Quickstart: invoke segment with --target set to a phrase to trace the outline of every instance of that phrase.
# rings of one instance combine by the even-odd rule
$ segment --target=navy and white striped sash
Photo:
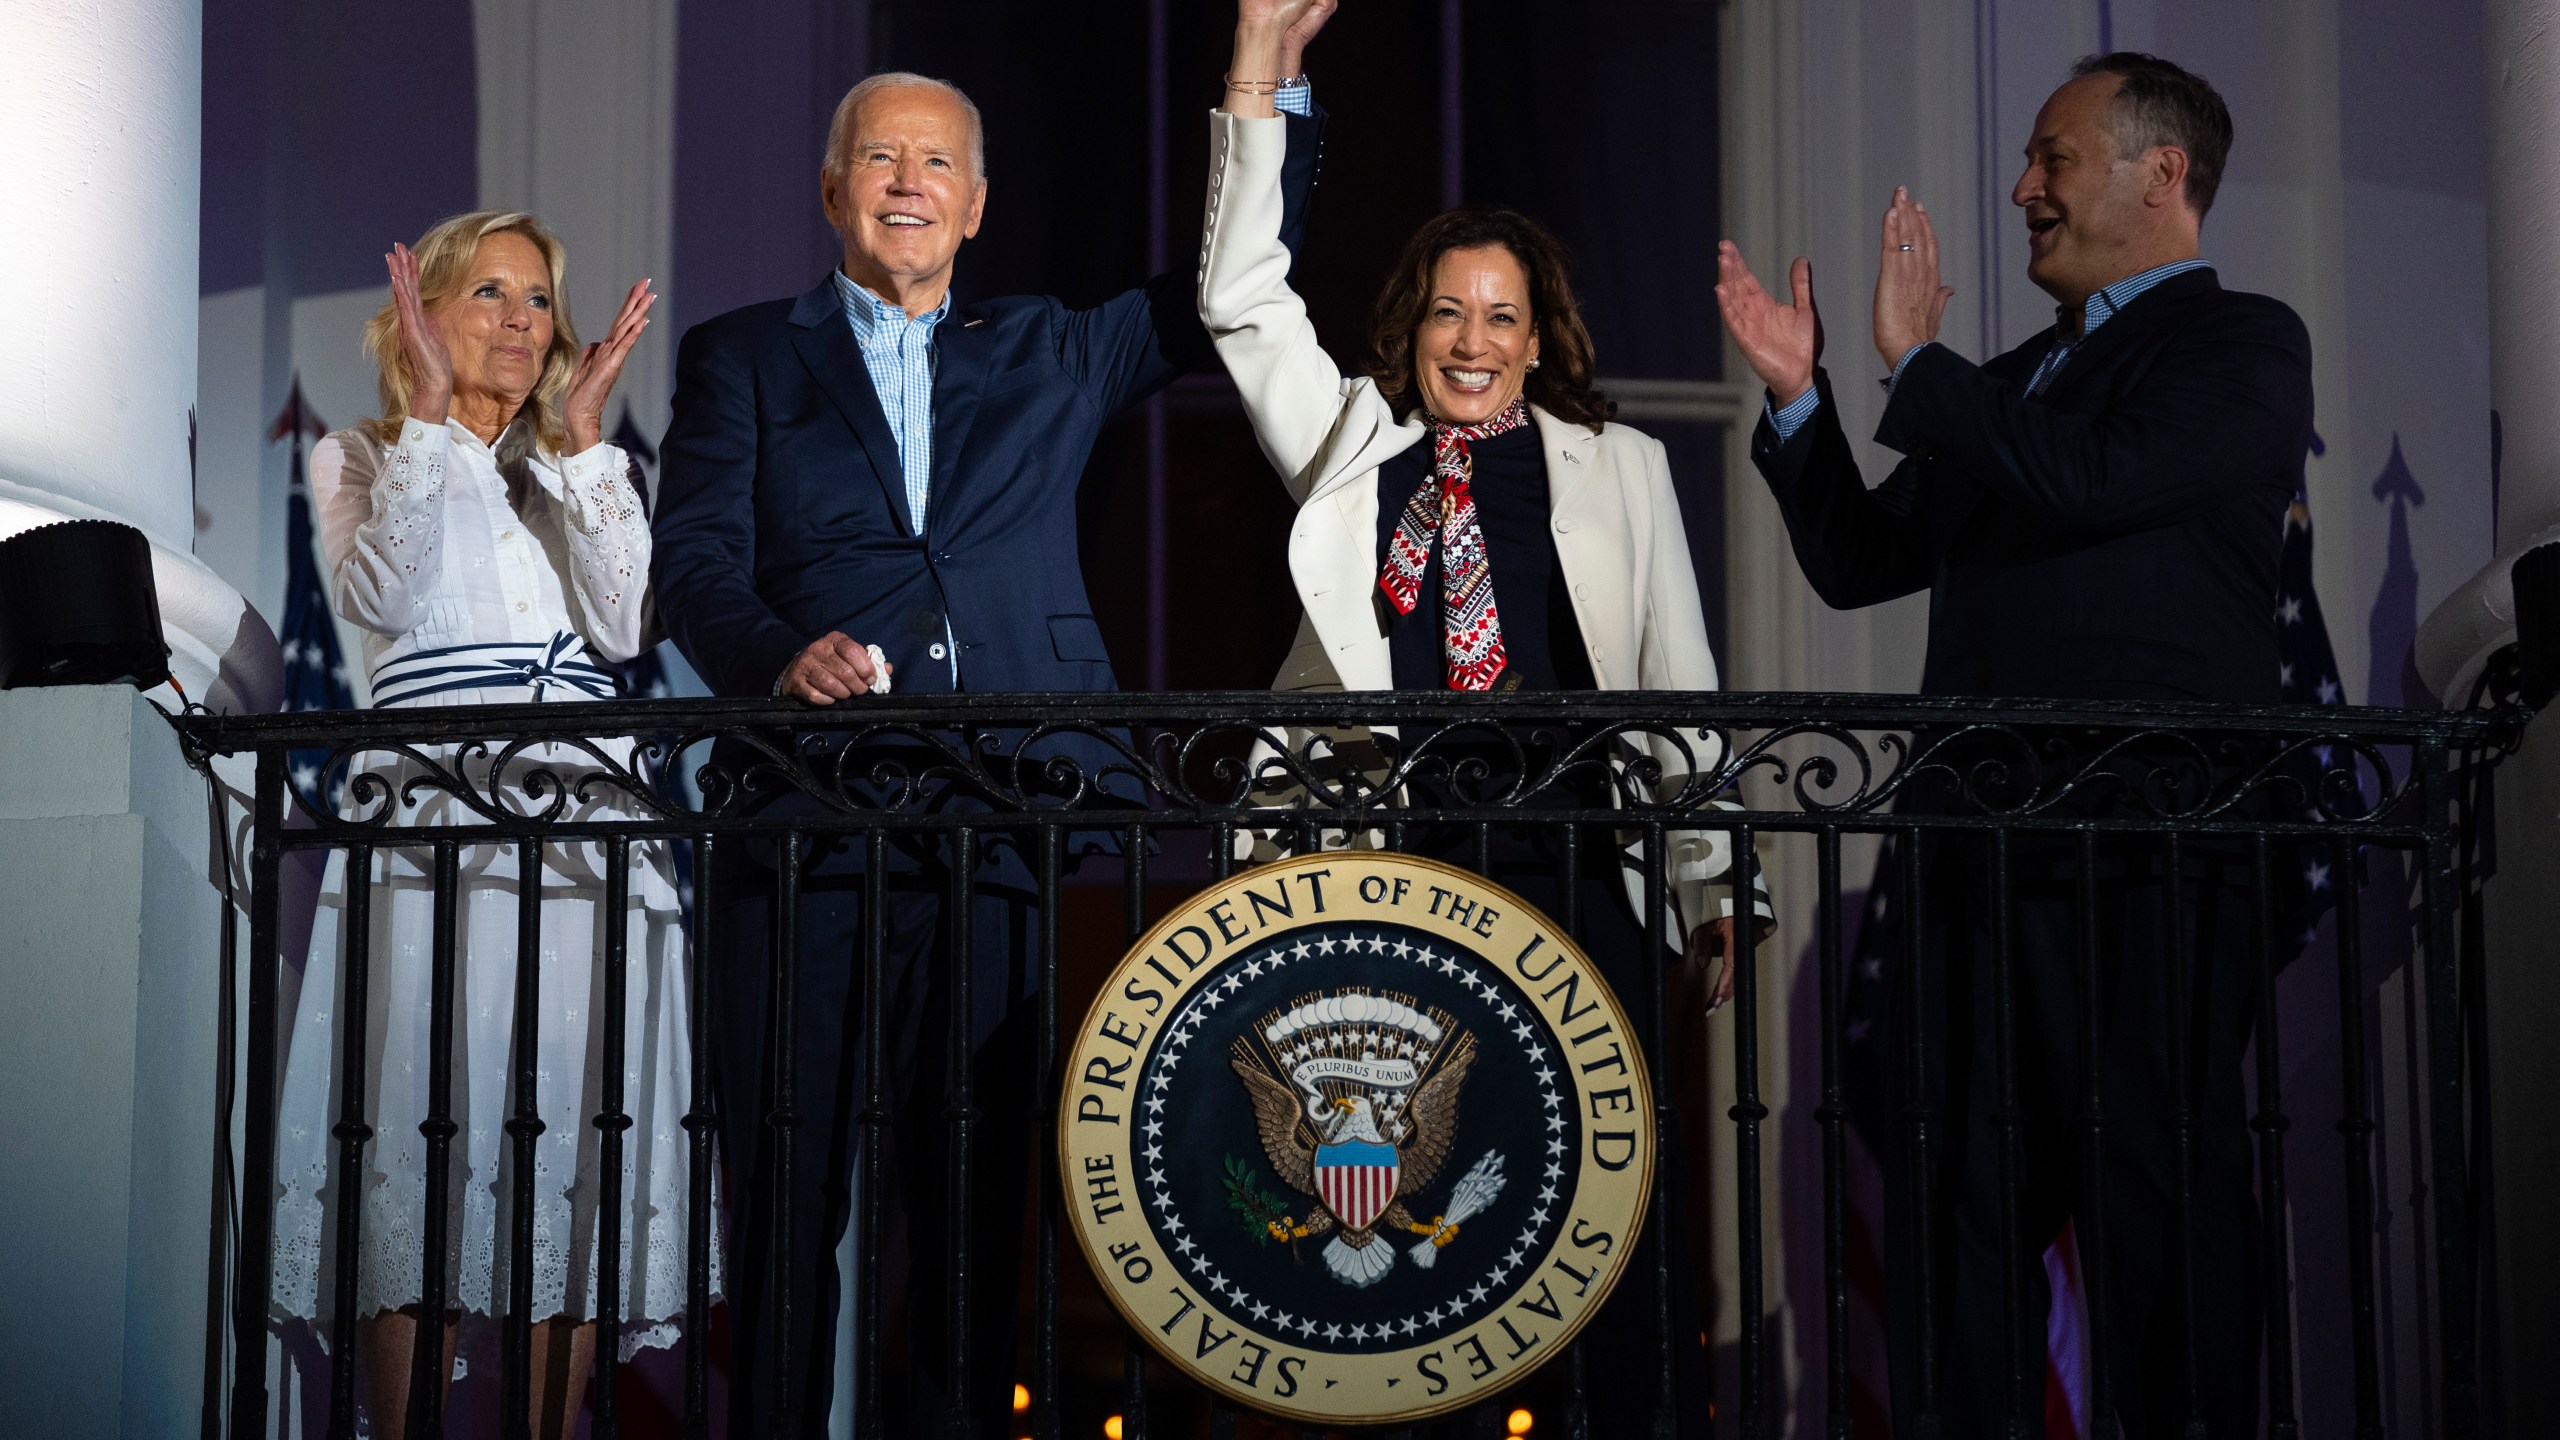
[[[563,631],[546,642],[490,642],[418,650],[383,661],[372,673],[372,702],[377,707],[403,704],[458,691],[522,686],[532,689],[536,701],[548,699],[553,688],[571,693],[560,698],[615,699],[619,691],[614,677],[592,659],[581,637]]]

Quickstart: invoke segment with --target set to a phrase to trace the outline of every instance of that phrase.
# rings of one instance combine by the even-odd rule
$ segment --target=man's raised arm
[[[1823,335],[1807,259],[1798,258],[1790,268],[1791,302],[1782,304],[1761,286],[1732,241],[1719,246],[1718,307],[1738,349],[1767,389],[1763,417],[1755,430],[1750,451],[1780,506],[1799,565],[1818,595],[1833,608],[1848,609],[1889,600],[1927,588],[1935,564],[1928,539],[1911,517],[1919,475],[1908,463],[1875,492],[1868,491],[1838,420],[1827,374],[1819,366]]]

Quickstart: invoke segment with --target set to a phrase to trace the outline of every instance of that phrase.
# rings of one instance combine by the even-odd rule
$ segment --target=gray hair
[[[862,103],[880,91],[894,87],[915,86],[939,89],[955,99],[967,114],[971,125],[970,156],[973,178],[982,182],[986,179],[983,123],[978,107],[959,87],[945,80],[905,71],[875,73],[854,85],[839,102],[831,120],[823,163],[826,173],[839,174],[848,162],[851,140],[847,132]]]

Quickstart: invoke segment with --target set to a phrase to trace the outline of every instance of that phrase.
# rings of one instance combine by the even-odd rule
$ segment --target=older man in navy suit
[[[849,709],[891,677],[903,692],[1100,691],[1116,684],[1078,567],[1076,491],[1092,445],[1106,421],[1213,355],[1185,274],[1163,275],[1088,310],[1036,295],[958,304],[950,294],[957,252],[979,227],[988,188],[977,108],[952,85],[891,73],[858,84],[836,110],[820,184],[827,217],[843,238],[843,266],[798,299],[751,306],[697,325],[683,338],[656,519],[653,576],[659,613],[687,659],[720,695],[789,697]],[[877,1396],[894,1433],[1005,1432],[1028,1132],[1028,998],[1036,987],[1037,892],[1021,856],[994,839],[973,859],[967,933],[973,1121],[967,1194],[955,1205],[939,1188],[953,1172],[947,1120],[955,877],[931,839],[899,841],[884,867],[882,995],[860,994],[865,856],[857,845],[804,845],[798,853],[792,1116],[777,1127],[769,988],[779,887],[777,847],[729,846],[712,862],[708,909],[725,1156],[731,1178],[732,1434],[825,1433],[839,1285],[832,1257],[849,1218],[850,1120],[860,1094],[855,1041],[867,1008],[878,1007],[892,1112],[880,1170],[888,1229],[864,1264],[881,1264],[889,1361],[906,1376]],[[1302,79],[1288,88],[1294,221],[1313,182],[1319,128]],[[810,810],[817,802],[779,786],[740,797],[766,815]],[[1287,38],[1287,75],[1333,5],[1322,3]],[[965,1245],[969,1279],[944,1262]]]

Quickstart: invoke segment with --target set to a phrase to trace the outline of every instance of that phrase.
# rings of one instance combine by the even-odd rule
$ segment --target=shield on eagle
[[[1346,1229],[1367,1230],[1396,1198],[1399,1169],[1398,1150],[1392,1145],[1357,1141],[1318,1146],[1314,1154],[1314,1170],[1320,1198]]]

